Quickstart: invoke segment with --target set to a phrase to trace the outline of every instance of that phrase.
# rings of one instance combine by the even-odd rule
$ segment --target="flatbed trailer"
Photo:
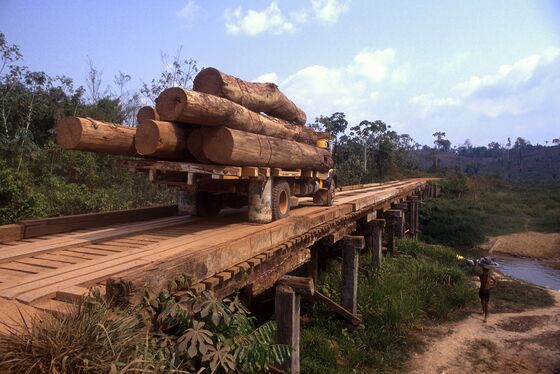
[[[314,204],[328,206],[333,204],[336,186],[336,174],[333,169],[326,172],[314,170],[287,170],[280,168],[245,166],[230,166],[180,162],[126,159],[119,161],[120,165],[132,171],[147,173],[150,181],[154,183],[177,187],[177,202],[181,213],[205,217],[216,216],[223,208],[240,208],[248,206],[248,222],[266,223],[289,216],[290,209],[299,205],[299,198],[312,196]]]

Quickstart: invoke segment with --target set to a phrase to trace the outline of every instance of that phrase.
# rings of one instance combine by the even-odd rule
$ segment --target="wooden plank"
[[[24,293],[16,294],[15,299],[26,304],[30,304],[37,301],[55,296],[58,290],[86,282],[95,282],[107,278],[113,273],[127,269],[132,269],[147,263],[143,260],[136,260],[134,261],[126,261],[117,265],[108,267],[108,264],[101,264],[80,270],[70,274],[65,274],[64,278],[57,282],[50,281],[48,285],[31,290]],[[5,297],[2,292],[2,297]],[[14,290],[18,290],[16,287]]]
[[[11,224],[7,225],[0,225],[0,242],[7,242],[21,240],[23,237],[24,230],[23,225],[19,224]]]
[[[25,264],[32,265],[47,269],[55,269],[64,266],[65,266],[69,264],[66,262],[61,262],[38,258],[33,258],[29,257],[31,258],[23,258],[16,261],[16,263],[20,263]]]
[[[194,220],[194,218],[176,217],[155,220],[121,227],[104,229],[88,233],[71,234],[69,236],[40,241],[35,243],[31,243],[21,244],[2,251],[0,251],[0,263],[11,261],[16,259],[54,251],[57,250],[67,249],[88,244],[96,243],[118,238],[136,233],[143,232],[165,227],[171,225],[177,225]]]
[[[142,221],[174,215],[177,213],[177,205],[168,205],[149,208],[130,209],[130,210],[95,213],[66,216],[41,219],[25,220],[20,223],[24,226],[23,237],[28,238],[42,235],[66,232],[78,229],[99,227],[119,223]]]
[[[45,269],[43,267],[43,269],[39,267],[26,264],[24,264],[13,262],[8,262],[10,263],[6,263],[0,264],[1,269],[17,271],[26,273],[31,274],[36,274]]]
[[[142,160],[119,160],[119,164],[126,167],[144,170],[155,170],[170,171],[192,173],[198,174],[221,175],[241,176],[242,171],[242,167],[229,166],[213,165],[192,163],[164,161]]]
[[[241,176],[244,177],[258,177],[259,169],[258,167],[243,167],[242,169]]]
[[[301,171],[300,169],[294,170],[289,170],[291,171],[280,169],[282,168],[272,168],[271,171],[272,176],[279,177],[297,177],[301,176]]]
[[[339,304],[329,298],[323,294],[316,290],[313,296],[315,300],[324,304],[332,311],[336,313],[346,319],[350,322],[355,325],[360,325],[364,323],[358,316],[353,314],[348,310]]]
[[[69,303],[75,303],[81,300],[86,295],[89,293],[89,289],[84,287],[75,286],[71,286],[62,290],[56,291],[55,299],[61,301]]]
[[[59,253],[55,253],[51,254],[44,254],[33,257],[32,258],[42,259],[55,261],[56,262],[60,262],[68,264],[74,264],[83,260],[84,259],[79,259],[74,257],[66,256]]]

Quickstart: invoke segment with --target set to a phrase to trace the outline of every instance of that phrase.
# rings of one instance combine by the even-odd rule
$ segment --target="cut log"
[[[57,142],[63,149],[86,151],[116,155],[133,156],[137,156],[134,144],[134,137],[137,129],[106,122],[99,121],[89,118],[67,116],[58,121],[57,126]]]
[[[198,73],[193,82],[193,90],[225,98],[243,106],[255,112],[263,112],[271,116],[275,117],[300,125],[305,125],[306,121],[306,114],[284,95],[275,83],[264,83],[248,82],[222,72],[214,68],[205,68]]]
[[[207,158],[205,157],[202,149],[203,145],[203,133],[202,129],[194,129],[190,134],[187,141],[187,147],[189,151],[198,162],[205,164],[209,164],[212,162]]]
[[[298,142],[245,132],[224,127],[208,128],[200,129],[202,136],[203,156],[214,163],[226,165],[274,167],[289,169],[310,169],[324,171],[332,167],[333,161],[330,152],[326,149],[316,147]]]
[[[170,122],[151,120],[144,120],[138,125],[135,140],[135,147],[138,154],[158,158],[182,160],[193,160],[187,148],[187,140],[192,128]]]
[[[163,91],[156,100],[156,109],[162,120],[175,122],[190,123],[205,126],[226,126],[231,128],[248,132],[308,143],[313,145],[322,137],[310,128],[292,124],[286,121],[256,113],[227,99],[203,93],[188,90],[178,87],[173,87]]]
[[[154,120],[158,121],[160,119],[154,107],[150,106],[145,106],[141,108],[140,108],[138,112],[137,113],[137,122],[138,124],[146,120]]]

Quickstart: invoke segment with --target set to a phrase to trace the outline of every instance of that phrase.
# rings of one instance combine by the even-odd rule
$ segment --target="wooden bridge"
[[[333,207],[319,207],[303,201],[299,207],[291,211],[290,217],[267,224],[246,223],[245,214],[239,210],[226,210],[218,217],[211,219],[177,215],[177,206],[172,206],[24,221],[20,224],[0,226],[0,298],[15,304],[26,304],[38,309],[59,312],[87,293],[89,288],[96,286],[111,302],[119,304],[135,304],[141,301],[145,289],[155,294],[165,288],[178,295],[188,290],[198,293],[210,290],[223,297],[239,289],[251,297],[273,287],[286,274],[307,263],[309,278],[316,280],[319,261],[335,250],[342,251],[343,263],[343,301],[339,304],[315,292],[315,297],[331,306],[333,310],[355,323],[360,323],[356,313],[356,287],[359,253],[364,247],[373,254],[373,266],[380,266],[382,236],[386,237],[388,254],[394,253],[394,237],[415,236],[418,230],[418,205],[420,201],[437,195],[437,186],[423,178],[345,187],[338,189]],[[277,290],[289,288],[288,276]]]

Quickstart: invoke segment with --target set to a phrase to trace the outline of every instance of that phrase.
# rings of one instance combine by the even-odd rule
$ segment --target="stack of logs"
[[[137,112],[138,128],[129,127],[82,117],[64,117],[57,124],[57,141],[63,148],[111,154],[169,160],[240,166],[256,166],[292,169],[308,169],[324,171],[332,167],[332,158],[328,149],[317,147],[316,142],[329,137],[329,133],[318,133],[306,126],[306,115],[272,83],[259,83],[247,82],[212,68],[205,68],[194,79],[193,90],[175,87],[164,90],[156,100],[156,107],[143,107]]]

